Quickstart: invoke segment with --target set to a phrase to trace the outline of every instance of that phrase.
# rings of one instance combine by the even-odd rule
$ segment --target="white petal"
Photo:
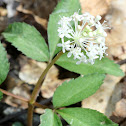
[[[57,44],[58,47],[62,47],[62,44],[60,43]]]
[[[82,61],[77,61],[76,63],[78,66],[81,62]]]
[[[64,34],[59,34],[59,37],[62,38],[64,37]]]
[[[72,53],[70,51],[67,55],[68,58],[71,57]]]
[[[63,46],[62,50],[64,54],[65,52],[65,48]]]

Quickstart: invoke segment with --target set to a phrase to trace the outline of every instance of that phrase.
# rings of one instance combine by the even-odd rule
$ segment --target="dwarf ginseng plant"
[[[62,126],[60,118],[62,118],[67,121],[69,125],[74,126],[118,126],[104,115],[98,111],[89,109],[76,107],[74,108],[67,108],[67,106],[74,104],[81,101],[86,98],[94,94],[99,88],[102,84],[105,77],[105,74],[109,74],[117,76],[122,76],[125,74],[120,70],[119,66],[112,61],[105,57],[106,53],[105,52],[107,48],[105,44],[105,38],[107,35],[104,29],[110,29],[105,25],[105,21],[102,23],[100,23],[101,17],[99,15],[95,17],[88,13],[81,14],[81,10],[79,0],[61,0],[50,16],[48,24],[48,40],[49,48],[44,39],[40,34],[34,27],[29,25],[25,23],[21,23],[17,22],[9,25],[3,34],[7,41],[11,43],[15,47],[28,57],[41,62],[48,62],[47,68],[44,71],[37,82],[33,91],[31,95],[31,99],[25,99],[18,96],[14,96],[8,92],[0,89],[0,98],[2,98],[2,93],[6,94],[27,102],[29,107],[28,108],[28,126],[32,126],[32,123],[34,106],[41,107],[45,109],[45,113],[40,116],[40,126]],[[37,97],[45,78],[48,71],[54,64],[56,64],[70,71],[80,74],[80,77],[73,79],[68,82],[64,82],[62,85],[57,88],[53,96],[53,109],[51,109],[47,106],[43,106],[36,102]],[[6,57],[6,53],[1,43],[0,44],[0,84],[4,81],[8,73],[9,69],[9,65],[8,61]]]

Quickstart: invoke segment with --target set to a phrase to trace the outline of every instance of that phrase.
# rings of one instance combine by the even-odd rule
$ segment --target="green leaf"
[[[50,54],[50,58],[51,58],[62,49],[58,47],[57,44],[58,44],[60,40],[58,36],[58,30],[57,32],[58,26],[58,21],[59,21],[61,17],[59,16],[67,16],[71,14],[68,13],[60,13],[56,14],[51,14],[49,19],[48,28],[48,38],[49,42]]]
[[[3,97],[3,94],[0,90],[0,101]]]
[[[79,65],[76,64],[76,61],[78,60],[74,60],[73,57],[68,58],[67,56],[67,52],[66,54],[64,54],[60,57],[56,63],[58,65],[70,71],[81,74],[86,75],[86,74],[97,73],[105,73],[117,76],[124,76],[124,74],[121,69],[120,69],[118,64],[116,64],[111,60],[107,58],[106,57],[101,60],[97,59],[93,65],[89,63],[87,64],[82,63]]]
[[[57,110],[57,112],[72,126],[119,126],[113,122],[106,117],[106,116],[99,112],[95,110],[88,109],[82,108],[65,108],[67,109]]]
[[[96,92],[99,88],[103,82],[103,81],[105,77],[105,75],[103,74],[90,74],[92,75],[87,75],[82,77],[78,77],[78,78],[74,80],[73,78],[71,81],[67,82],[67,81],[62,84],[62,85],[57,88],[54,94],[53,99],[53,104],[55,108],[66,106],[76,103],[90,96]]]
[[[48,61],[49,59],[49,54],[47,44],[46,44],[44,39],[41,35],[36,29],[36,28],[25,23],[12,23],[14,24],[10,24],[3,34],[7,41],[8,41],[19,50],[27,56],[35,60],[40,61]]]
[[[69,12],[73,12],[77,11],[78,12],[80,8],[81,10],[81,7],[79,1],[80,0],[61,0],[57,5],[53,12],[54,13],[58,13],[65,12],[63,13]]]
[[[23,126],[20,122],[16,122],[11,125],[13,126]]]
[[[57,44],[60,42],[60,38],[58,36],[58,30],[57,32],[58,26],[58,22],[61,18],[63,16],[70,16],[75,12],[76,12],[80,9],[80,5],[79,0],[61,0],[56,7],[54,11],[50,16],[48,26],[48,39],[49,43],[50,55],[51,60],[56,53],[57,53],[62,49],[58,47],[57,48]]]
[[[40,116],[40,123],[41,121],[40,126],[62,126],[61,120],[59,118],[54,112],[53,114],[53,111],[49,109],[46,109],[44,114]]]
[[[0,41],[0,84],[5,80],[9,71],[9,65],[6,52],[2,44],[1,43]]]
[[[57,115],[57,114],[54,113],[54,125],[52,126],[62,126],[62,123],[60,119]]]

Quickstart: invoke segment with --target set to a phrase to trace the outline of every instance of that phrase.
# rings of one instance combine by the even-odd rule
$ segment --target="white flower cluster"
[[[105,51],[107,48],[105,45],[105,38],[107,35],[105,31],[103,30],[110,28],[106,26],[105,25],[106,20],[101,24],[100,22],[101,18],[102,17],[98,15],[95,17],[88,13],[83,13],[85,14],[79,15],[76,11],[72,16],[68,17],[63,16],[59,22],[58,21],[59,26],[58,29],[59,37],[61,38],[62,42],[63,43],[60,43],[56,46],[62,47],[63,54],[64,53],[67,51],[69,51],[67,55],[67,57],[71,57],[73,54],[74,58],[74,59],[78,59],[77,63],[75,64],[80,64],[81,62],[85,63],[89,63],[94,64],[95,60],[95,59],[99,58],[101,60],[104,54],[106,54]]]

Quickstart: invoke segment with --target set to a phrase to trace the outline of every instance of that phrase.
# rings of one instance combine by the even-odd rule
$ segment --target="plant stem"
[[[59,58],[63,53],[62,51],[60,52],[59,52],[55,58],[49,63],[44,71],[41,75],[32,93],[31,98],[29,102],[28,115],[28,126],[32,126],[32,119],[33,115],[34,105],[33,105],[35,102],[37,98],[37,96],[40,91],[42,85],[44,81],[46,75],[49,70]]]
[[[9,92],[2,89],[0,89],[1,92],[6,95],[11,96],[22,101],[26,102],[30,101],[29,100],[20,96],[16,95],[13,94]]]
[[[34,105],[30,104],[28,104],[28,115],[27,122],[27,126],[32,126],[33,114],[34,109]]]
[[[11,93],[0,88],[0,91],[4,94],[8,96],[10,96],[20,100],[28,103],[29,101],[29,100],[20,96],[15,95]],[[42,109],[49,108],[47,106],[39,104],[40,103],[35,102],[34,105],[40,108],[44,108]]]

